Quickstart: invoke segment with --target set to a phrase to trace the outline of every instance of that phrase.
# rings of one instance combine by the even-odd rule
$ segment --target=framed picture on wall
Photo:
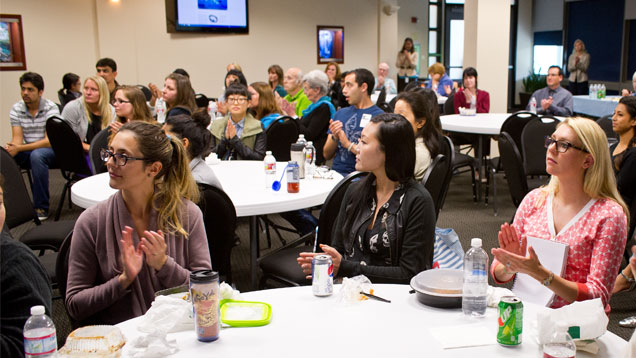
[[[317,28],[317,64],[325,64],[329,62],[334,62],[340,64],[344,64],[344,27],[340,26],[319,26]]]
[[[24,48],[24,40],[23,35],[21,15],[0,14],[0,71],[19,70],[21,71],[26,70],[26,62]]]

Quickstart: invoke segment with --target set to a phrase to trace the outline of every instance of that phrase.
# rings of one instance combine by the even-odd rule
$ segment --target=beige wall
[[[56,91],[61,87],[61,76],[67,72],[75,72],[83,78],[94,73],[94,64],[99,57],[113,57],[118,63],[118,81],[123,84],[145,84],[152,82],[161,85],[165,76],[177,67],[183,67],[190,73],[195,90],[213,97],[221,95],[226,64],[235,61],[241,65],[249,82],[267,80],[267,67],[276,62],[284,68],[299,66],[305,71],[325,67],[316,63],[316,25],[340,25],[345,27],[345,63],[341,67],[349,69],[363,66],[374,71],[379,61],[381,42],[390,42],[384,48],[391,52],[391,42],[396,42],[397,29],[390,29],[391,36],[378,37],[380,0],[343,1],[339,0],[303,1],[293,0],[249,1],[250,35],[170,34],[166,33],[164,1],[155,0],[122,0],[118,3],[104,0],[0,0],[1,12],[22,14],[28,70],[40,73],[45,79],[45,97],[57,101]],[[0,77],[0,110],[5,119],[0,122],[0,142],[10,141],[9,109],[19,98],[18,79],[22,72],[1,72]],[[396,20],[388,18],[386,23],[396,27]]]
[[[398,34],[395,52],[391,58],[389,63],[394,71],[397,53],[401,48],[406,37],[411,37],[417,45],[418,42],[421,46],[420,63],[420,77],[427,77],[428,57],[428,2],[419,0],[399,0],[398,4],[400,7],[398,21]],[[418,23],[411,23],[411,17],[417,17]],[[395,71],[395,77],[397,77],[397,71]]]

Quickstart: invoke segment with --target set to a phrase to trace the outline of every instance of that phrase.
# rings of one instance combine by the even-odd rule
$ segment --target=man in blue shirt
[[[562,69],[558,66],[550,66],[546,77],[547,87],[535,91],[532,96],[536,101],[537,114],[545,114],[559,116],[571,116],[573,113],[573,101],[572,94],[567,90],[560,86],[563,76]],[[526,106],[526,110],[530,110],[530,103]]]
[[[357,145],[362,130],[373,116],[384,113],[381,109],[373,104],[370,98],[375,82],[373,74],[368,69],[355,69],[347,74],[342,92],[350,106],[338,111],[330,122],[329,135],[323,149],[325,159],[334,159],[332,169],[345,176],[355,170],[356,154],[358,150]]]

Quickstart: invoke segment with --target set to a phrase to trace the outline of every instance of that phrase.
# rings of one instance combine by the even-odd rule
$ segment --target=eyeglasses
[[[142,160],[144,161],[149,159],[143,158],[132,157],[124,154],[116,153],[112,151],[102,148],[100,151],[100,156],[103,161],[107,162],[112,156],[114,160],[116,166],[125,166],[128,160]]]
[[[115,103],[120,104],[126,103],[130,103],[131,102],[127,100],[123,100],[116,98],[114,100]]]
[[[247,102],[247,98],[245,97],[239,97],[237,98],[227,98],[227,102],[229,103],[233,103],[244,104]]]
[[[556,143],[556,148],[558,152],[563,153],[567,152],[568,148],[573,148],[581,151],[587,153],[589,153],[589,151],[583,148],[574,145],[566,141],[556,140],[546,135],[545,140],[545,148],[549,148],[551,144]]]

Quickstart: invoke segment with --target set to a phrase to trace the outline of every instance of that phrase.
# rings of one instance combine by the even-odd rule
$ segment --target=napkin
[[[147,358],[164,357],[176,353],[178,350],[176,339],[172,338],[168,339],[166,333],[157,331],[151,334],[139,336],[132,340],[130,344],[132,347],[129,351],[129,356],[136,358]]]
[[[152,303],[151,307],[142,318],[137,328],[140,332],[148,333],[163,332],[167,333],[194,329],[194,322],[192,316],[192,304],[184,299],[168,296],[157,296]]]
[[[543,308],[537,313],[536,326],[538,343],[542,344],[547,341],[553,332],[557,322],[564,322],[568,325],[570,334],[574,340],[581,340],[596,339],[605,333],[607,325],[609,321],[600,298],[597,298],[592,300],[578,301],[558,309]]]
[[[497,307],[502,297],[507,296],[514,296],[514,294],[511,290],[501,287],[497,287],[489,286],[487,293],[487,303],[488,307]]]
[[[497,344],[496,337],[496,333],[493,329],[494,325],[490,324],[479,323],[477,324],[467,324],[451,326],[446,326],[431,328],[427,328],[431,334],[441,345],[445,349],[471,347]]]

